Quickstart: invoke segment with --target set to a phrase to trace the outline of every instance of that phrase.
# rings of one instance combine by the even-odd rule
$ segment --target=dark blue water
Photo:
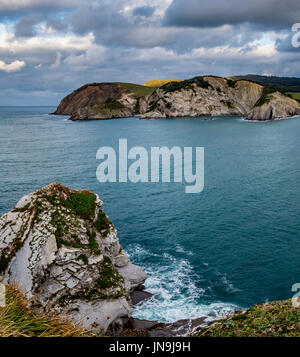
[[[143,267],[148,273],[147,288],[158,295],[135,310],[135,315],[139,317],[172,321],[181,318],[220,314],[235,307],[245,307],[265,301],[292,297],[291,286],[300,281],[299,245],[300,219],[300,118],[264,123],[250,123],[237,118],[223,118],[208,121],[203,118],[142,121],[135,118],[104,121],[70,122],[66,118],[46,115],[55,108],[0,108],[0,215],[10,210],[23,195],[54,181],[79,189],[88,188],[98,193],[105,204],[105,208],[118,230],[121,243],[129,253],[132,260]],[[128,138],[128,146],[196,146],[205,147],[205,190],[200,194],[185,194],[183,184],[127,183],[101,184],[96,181],[96,170],[99,163],[96,159],[96,152],[100,146],[117,146],[119,138]]]

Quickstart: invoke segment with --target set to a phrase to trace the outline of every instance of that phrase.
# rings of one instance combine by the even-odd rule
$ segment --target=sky
[[[173,78],[184,79],[207,74],[226,76],[252,73],[264,75],[291,76],[300,77],[300,47],[292,47],[292,38],[298,33],[291,30],[294,23],[300,23],[300,0],[294,0],[112,0],[0,0],[0,105],[57,105],[64,96],[86,83],[93,82],[116,81],[143,83],[151,79],[166,79]]]

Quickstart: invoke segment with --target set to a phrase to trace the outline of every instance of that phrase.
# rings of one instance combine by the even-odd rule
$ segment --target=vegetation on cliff
[[[194,77],[194,78],[178,82],[171,82],[167,83],[161,87],[162,90],[168,93],[168,92],[172,92],[179,91],[183,89],[192,89],[193,91],[193,86],[194,84],[198,86],[199,87],[207,89],[210,88],[214,89],[213,88],[208,81],[207,81],[202,77]]]
[[[89,120],[132,117],[139,114],[141,118],[151,118],[212,116],[223,116],[234,115],[245,116],[250,120],[266,120],[296,115],[300,114],[300,104],[294,99],[295,95],[286,95],[282,90],[272,86],[265,86],[256,81],[251,76],[247,79],[242,77],[221,77],[209,75],[207,76],[199,76],[185,80],[153,80],[141,85],[130,83],[115,82],[109,83],[91,83],[81,87],[63,99],[54,114],[71,115],[71,120]]]
[[[139,102],[140,98],[150,95],[156,89],[149,87],[130,83],[114,82],[110,83],[89,83],[77,89],[67,96],[62,100],[54,114],[63,115],[71,115],[71,119],[76,120],[103,119],[112,118],[129,117],[139,113]]]
[[[286,300],[284,301],[270,302],[253,306],[253,307],[245,311],[237,311],[232,315],[211,324],[208,327],[202,328],[191,335],[194,337],[300,337],[300,312],[299,308],[293,307],[291,300]]]
[[[26,297],[34,300],[35,307],[39,312],[54,311],[63,315],[71,316],[75,321],[80,322],[88,329],[105,332],[110,328],[114,329],[126,322],[131,315],[130,292],[145,281],[146,275],[140,268],[132,264],[120,244],[115,230],[112,223],[106,215],[102,208],[102,202],[96,194],[86,190],[72,190],[57,183],[53,183],[43,188],[24,196],[17,204],[14,209],[0,218],[0,279],[4,284],[11,285],[17,283]],[[84,319],[87,314],[89,319]]]
[[[266,86],[270,86],[283,91],[286,92],[300,92],[300,78],[290,77],[286,77],[266,76],[262,76],[253,74],[250,74],[246,75],[242,75],[230,77],[233,79],[238,80],[244,79],[245,80],[253,81],[262,85]]]
[[[89,332],[79,325],[66,318],[54,316],[45,313],[37,315],[30,308],[30,301],[28,301],[19,290],[11,286],[6,286],[6,307],[0,307],[0,337],[90,337],[95,336],[90,332]]]

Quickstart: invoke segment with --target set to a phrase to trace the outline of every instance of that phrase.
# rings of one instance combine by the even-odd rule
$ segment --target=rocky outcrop
[[[91,83],[83,86],[64,98],[59,105],[57,109],[53,114],[60,115],[71,115],[70,119],[75,121],[80,120],[95,120],[117,118],[131,117],[139,113],[139,103],[140,97],[153,92],[154,89],[139,85],[124,83]]]
[[[130,317],[132,308],[130,294],[145,281],[146,275],[141,269],[131,263],[126,253],[122,248],[117,237],[117,232],[102,209],[102,203],[98,196],[89,191],[78,191],[69,189],[59,184],[54,183],[22,198],[17,204],[13,210],[1,217],[0,222],[0,279],[4,284],[17,285],[27,298],[32,299],[34,309],[38,311],[52,310],[57,313],[71,316],[74,320],[80,322],[87,328],[97,332],[115,331],[120,330]]]
[[[248,113],[247,118],[249,120],[267,120],[279,118],[284,118],[296,115],[300,115],[300,104],[295,100],[277,91],[273,93],[263,96],[250,112]]]
[[[156,90],[154,93],[142,99],[140,103],[141,113],[141,119],[175,117],[222,116],[245,116],[250,120],[263,120],[274,119],[279,117],[296,115],[300,114],[300,104],[291,98],[277,91],[253,82],[244,80],[233,80],[219,77],[210,76],[196,77],[192,79],[176,83],[175,82],[169,83]],[[260,108],[265,102],[269,102],[261,108]]]
[[[169,117],[229,116],[243,116],[250,120],[266,120],[292,116],[300,114],[300,103],[275,89],[244,79],[236,80],[213,76],[204,76],[182,81],[174,81],[166,83],[157,89],[128,83],[94,83],[88,84],[78,89],[63,99],[54,114],[70,115],[72,120],[90,120],[131,117],[137,115],[144,119],[161,119]]]

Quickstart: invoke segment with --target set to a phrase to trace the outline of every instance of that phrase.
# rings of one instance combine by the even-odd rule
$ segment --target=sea
[[[167,322],[205,316],[212,320],[236,309],[243,309],[259,303],[293,297],[292,286],[300,281],[300,117],[266,122],[249,122],[240,117],[196,118],[173,118],[162,120],[141,120],[137,117],[111,120],[75,122],[69,121],[67,116],[53,116],[54,107],[0,107],[0,216],[11,210],[21,197],[52,182],[57,182],[75,189],[90,189],[99,195],[104,204],[104,209],[116,227],[121,244],[128,253],[132,262],[142,267],[148,275],[145,285],[147,290],[153,294],[152,298],[134,307],[134,317]],[[203,192],[195,194],[186,194],[184,183],[128,183],[99,183],[96,177],[96,171],[100,162],[95,158],[99,147],[109,146],[118,150],[119,138],[126,138],[129,148],[135,146],[150,147],[203,147],[205,159],[205,182]]]

